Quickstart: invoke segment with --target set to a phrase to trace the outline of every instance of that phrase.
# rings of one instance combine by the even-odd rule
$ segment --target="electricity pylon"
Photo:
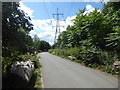
[[[61,15],[63,17],[63,13],[59,13],[59,11],[58,11],[59,9],[57,8],[57,13],[56,14],[53,14],[53,18],[55,17],[56,18],[56,26],[53,26],[53,27],[56,27],[56,31],[55,31],[54,45],[56,43],[57,35],[59,35],[60,34],[60,27],[64,27],[64,26],[60,26],[60,22],[61,21],[59,17]],[[56,17],[55,16],[56,16]]]

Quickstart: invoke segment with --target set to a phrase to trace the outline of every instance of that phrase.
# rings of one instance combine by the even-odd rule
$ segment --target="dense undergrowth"
[[[83,65],[88,66],[86,67],[96,68],[101,69],[99,70],[105,71],[112,74],[116,75],[120,74],[119,69],[120,68],[117,68],[113,67],[113,64],[114,62],[119,60],[120,56],[116,54],[113,53],[115,52],[107,52],[99,49],[93,48],[70,48],[68,49],[51,49],[50,48],[49,53],[60,56],[67,59],[80,63]],[[69,58],[69,56],[71,56],[74,58]]]

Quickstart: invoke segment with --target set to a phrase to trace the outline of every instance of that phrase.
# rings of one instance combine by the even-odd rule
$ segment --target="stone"
[[[24,61],[17,61],[15,62],[11,65],[10,74],[15,74],[22,77],[22,79],[27,81],[28,82],[29,82],[32,76],[34,69],[34,63],[30,61],[22,62]]]
[[[78,58],[72,56],[68,56],[68,58],[75,60]]]
[[[116,61],[113,63],[113,67],[116,68],[120,68],[120,61]]]

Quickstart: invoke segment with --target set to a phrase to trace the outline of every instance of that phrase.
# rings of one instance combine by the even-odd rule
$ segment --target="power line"
[[[59,13],[58,9],[59,10],[57,7],[57,13],[52,15],[54,16],[53,17],[56,18],[56,26],[52,26],[55,27],[56,27],[55,35],[54,42],[55,43],[56,43],[57,35],[61,34],[60,33],[60,27],[64,27],[62,26],[60,26],[60,21],[61,21],[59,16],[61,15],[63,18],[63,13]],[[55,16],[56,16],[57,17],[55,17]]]

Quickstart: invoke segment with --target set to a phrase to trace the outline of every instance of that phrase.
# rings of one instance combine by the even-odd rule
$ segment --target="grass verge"
[[[33,56],[31,60],[36,60],[34,73],[33,74],[34,77],[36,78],[34,88],[42,88],[41,77],[41,69],[40,71],[41,65],[39,60],[40,58],[40,56],[36,55],[37,56]]]

